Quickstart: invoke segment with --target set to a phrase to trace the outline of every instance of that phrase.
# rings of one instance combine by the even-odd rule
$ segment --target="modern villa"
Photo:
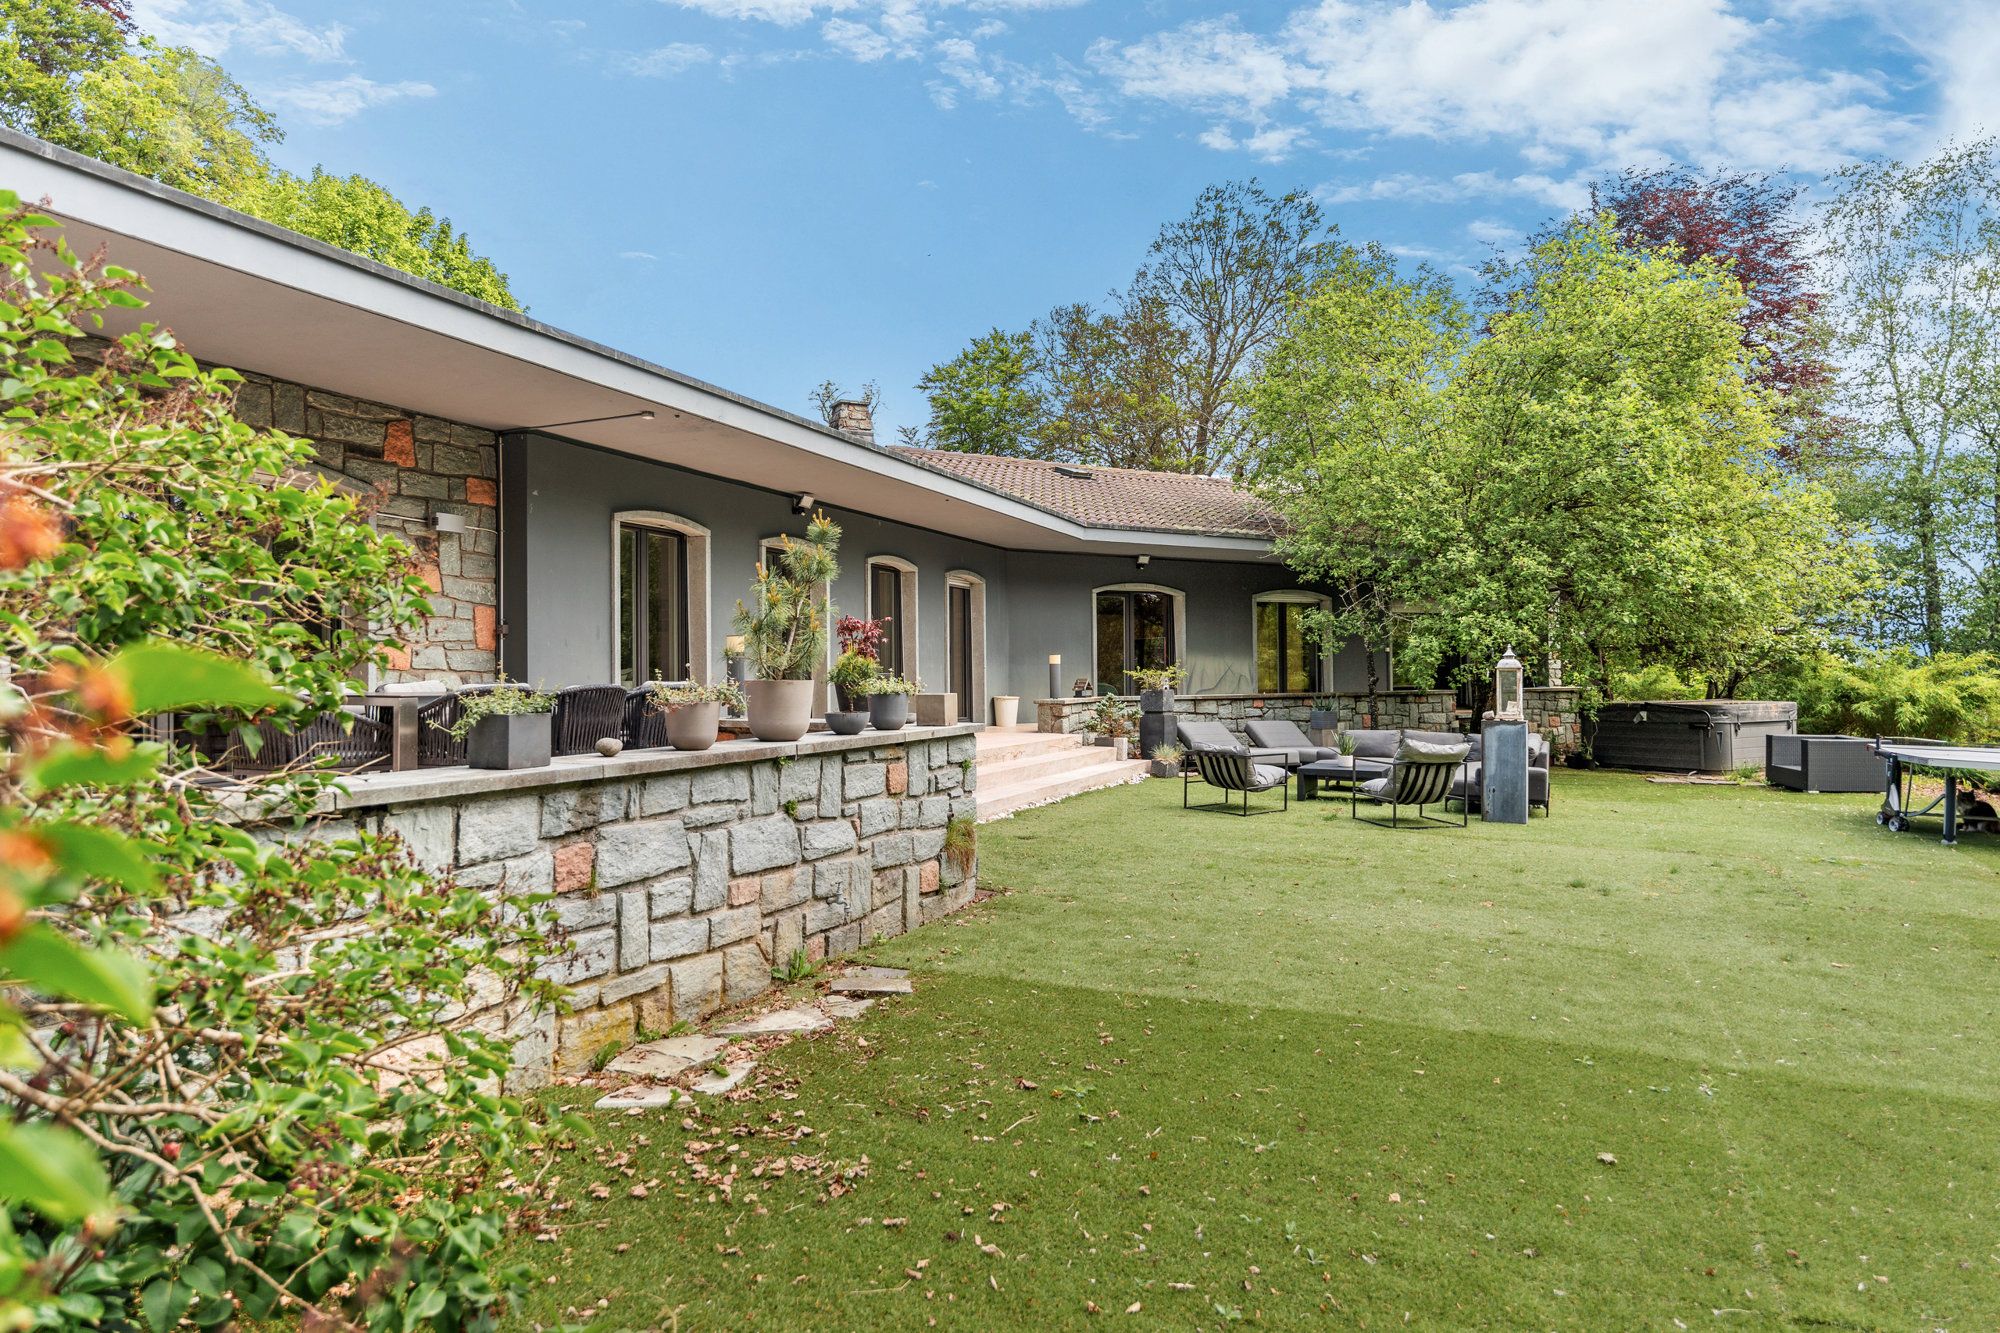
[[[1325,600],[1273,558],[1271,517],[1255,499],[1223,479],[949,453],[877,443],[865,405],[839,405],[840,430],[744,397],[30,138],[0,131],[0,182],[59,216],[79,253],[99,247],[150,282],[148,310],[201,359],[243,371],[242,417],[314,439],[326,474],[383,496],[377,522],[400,529],[425,555],[435,613],[423,638],[398,652],[399,676],[460,682],[506,676],[548,686],[720,676],[731,613],[763,555],[818,507],[842,524],[841,575],[830,595],[839,612],[887,620],[884,666],[953,696],[960,721],[988,722],[992,696],[1045,697],[1056,658],[1064,695],[1081,679],[1092,692],[1131,693],[1130,668],[1183,665],[1189,692],[1216,695],[1296,694],[1366,688],[1360,648],[1319,656],[1300,641],[1299,612]]]

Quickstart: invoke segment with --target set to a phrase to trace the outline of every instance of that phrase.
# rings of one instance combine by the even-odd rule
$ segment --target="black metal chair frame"
[[[593,753],[598,741],[608,737],[623,738],[628,698],[624,685],[607,685],[569,686],[557,692],[552,717],[552,754],[557,756]]]
[[[1242,791],[1242,801],[1239,813],[1246,818],[1250,813],[1249,797],[1252,791],[1280,789],[1282,801],[1280,812],[1289,811],[1290,775],[1279,766],[1282,776],[1279,781],[1261,786],[1252,785],[1254,767],[1259,756],[1272,757],[1269,752],[1231,751],[1212,748],[1190,749],[1183,757],[1183,789],[1184,809],[1197,809],[1230,811],[1234,809],[1227,793],[1231,791]],[[1206,785],[1217,787],[1225,793],[1222,800],[1197,807],[1190,804],[1191,781],[1197,772]],[[1232,770],[1240,767],[1240,775],[1232,773],[1230,782],[1217,782],[1214,777],[1222,775],[1225,763]]]
[[[1431,824],[1453,827],[1449,819],[1426,813],[1425,806],[1447,803],[1454,775],[1465,763],[1462,757],[1455,760],[1408,760],[1399,758],[1393,763],[1380,796],[1363,792],[1358,782],[1350,791],[1350,817],[1379,827],[1400,828],[1399,812],[1403,806],[1413,807],[1417,813],[1413,826]],[[1377,804],[1389,804],[1392,818],[1388,821],[1358,815],[1359,800],[1364,796]],[[1405,772],[1424,771],[1422,784],[1414,794],[1424,799],[1406,800],[1402,785]],[[1469,801],[1461,799],[1461,819],[1457,827],[1469,827]]]

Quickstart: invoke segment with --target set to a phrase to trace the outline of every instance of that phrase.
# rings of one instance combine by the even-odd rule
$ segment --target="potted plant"
[[[864,690],[867,696],[870,722],[875,729],[887,731],[898,730],[907,725],[909,718],[909,697],[921,688],[920,683],[895,676],[877,674],[865,683]]]
[[[1313,699],[1307,726],[1307,730],[1315,745],[1326,746],[1334,743],[1331,738],[1340,731],[1340,718],[1336,700],[1326,695]]]
[[[843,735],[859,734],[868,724],[868,698],[865,688],[867,682],[879,674],[879,645],[885,633],[884,620],[842,616],[835,625],[840,652],[830,673],[839,707],[826,717],[829,729]]]
[[[1130,738],[1140,717],[1139,711],[1132,705],[1117,696],[1103,695],[1097,697],[1083,724],[1083,730],[1092,736],[1095,744],[1113,747],[1118,761],[1128,759]]]
[[[829,729],[841,735],[859,734],[868,724],[871,704],[867,687],[881,673],[876,659],[855,648],[848,648],[834,663],[830,676],[840,707],[825,716]]]
[[[809,521],[804,540],[782,539],[780,552],[771,565],[760,561],[747,604],[739,600],[733,625],[744,641],[745,664],[750,676],[744,686],[750,732],[762,741],[793,741],[805,735],[810,726],[814,696],[813,672],[825,649],[827,629],[819,588],[830,585],[839,572],[835,554],[841,536],[839,527],[818,510]]]
[[[1139,689],[1141,716],[1138,729],[1141,755],[1147,758],[1173,737],[1174,689],[1186,678],[1183,669],[1177,664],[1159,668],[1138,668],[1127,673]]]
[[[461,696],[459,717],[449,725],[433,724],[456,740],[465,741],[468,766],[487,769],[516,769],[549,765],[551,760],[554,693],[534,690],[524,685],[503,682],[498,688]]]
[[[720,718],[725,707],[733,711],[742,709],[744,701],[743,691],[735,682],[726,680],[714,685],[690,685],[667,688],[657,682],[652,689],[652,707],[663,714],[668,744],[677,750],[700,751],[710,749],[718,740]]]
[[[1180,775],[1185,752],[1178,743],[1168,743],[1157,746],[1150,757],[1148,773],[1151,777],[1170,778]]]

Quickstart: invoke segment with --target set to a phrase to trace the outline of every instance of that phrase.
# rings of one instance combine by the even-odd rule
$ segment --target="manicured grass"
[[[1871,821],[1872,799],[1651,784],[1630,775],[1558,773],[1556,815],[1528,826],[1394,831],[1350,824],[1344,803],[1249,818],[1181,811],[1179,783],[1155,782],[1078,799],[981,829],[982,884],[1007,892],[961,918],[873,948],[869,960],[916,968],[919,991],[776,1058],[797,1094],[723,1108],[691,1135],[676,1116],[601,1117],[604,1140],[569,1160],[557,1240],[522,1246],[554,1279],[522,1314],[523,1328],[592,1308],[598,1328],[904,1329],[1074,1328],[1115,1319],[1178,1327],[1430,1326],[1988,1328],[2000,1322],[2000,839],[1889,835]],[[681,1143],[773,1117],[813,1127],[818,1152],[872,1166],[852,1193],[822,1202],[823,1180],[739,1178],[735,1202],[710,1202],[682,1174]],[[638,1200],[596,1158],[618,1150],[664,1184]]]

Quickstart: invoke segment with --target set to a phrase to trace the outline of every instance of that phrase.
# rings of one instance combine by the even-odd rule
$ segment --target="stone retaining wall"
[[[1549,740],[1553,756],[1558,759],[1582,751],[1582,734],[1580,705],[1581,691],[1574,687],[1531,687],[1524,690],[1524,711],[1530,724]]]
[[[959,864],[944,851],[951,822],[975,818],[974,742],[967,728],[950,728],[940,737],[888,743],[885,737],[818,739],[792,746],[742,745],[761,757],[731,763],[728,743],[712,752],[580,765],[619,775],[565,783],[564,768],[489,774],[463,769],[352,780],[343,821],[399,834],[420,862],[503,895],[553,893],[556,918],[568,935],[549,975],[571,987],[571,1012],[543,1017],[518,1045],[515,1080],[525,1088],[583,1069],[604,1048],[758,995],[798,949],[816,961],[916,927],[966,905],[975,891],[976,861]],[[449,794],[427,800],[412,797],[425,781]],[[509,785],[544,779],[525,791]],[[496,790],[468,791],[488,780]]]

